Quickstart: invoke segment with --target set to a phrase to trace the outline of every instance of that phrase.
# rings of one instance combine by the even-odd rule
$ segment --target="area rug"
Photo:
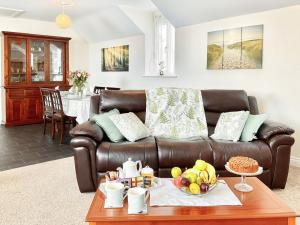
[[[288,179],[285,189],[278,189],[273,191],[285,202],[296,212],[299,217],[300,215],[300,168],[298,167],[290,167]],[[300,225],[300,218],[298,218],[297,221],[297,225]]]
[[[94,195],[93,193],[84,194],[80,193],[77,185],[73,157],[62,159],[10,170],[1,172],[0,177],[0,225],[81,225],[85,224],[85,217]]]
[[[67,158],[34,165],[1,172],[0,177],[0,225],[81,225],[86,224],[84,220],[94,195],[93,193],[83,194],[79,192],[76,180],[73,158]],[[285,190],[279,190],[275,191],[288,205],[300,214],[300,168],[291,168],[287,186]]]

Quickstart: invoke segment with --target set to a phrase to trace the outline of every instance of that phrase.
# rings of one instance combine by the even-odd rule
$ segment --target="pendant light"
[[[71,25],[71,18],[67,15],[65,13],[65,6],[69,6],[72,4],[68,3],[67,3],[63,1],[60,2],[60,3],[62,7],[62,14],[61,12],[58,16],[57,14],[56,21],[56,25],[60,28],[65,29],[70,27]]]

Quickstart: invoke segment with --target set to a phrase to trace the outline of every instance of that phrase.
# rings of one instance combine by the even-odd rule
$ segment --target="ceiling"
[[[148,11],[160,10],[171,23],[176,27],[191,25],[222,18],[235,16],[294,5],[300,4],[300,0],[63,0],[72,4],[72,6],[67,6],[65,12],[72,17],[73,24],[72,28],[85,38],[88,42],[95,42],[125,37],[143,33],[136,25],[135,21],[131,21],[129,17],[122,11],[122,6],[133,7],[142,11]],[[0,0],[0,7],[4,7],[23,10],[25,12],[17,14],[17,18],[24,18],[48,21],[54,21],[56,16],[61,12],[60,0]]]
[[[102,13],[90,14],[85,16],[81,16],[80,19],[76,19],[73,25],[73,29],[82,37],[89,42],[97,42],[101,41],[117,39],[119,38],[143,34],[142,32],[136,25],[133,21],[129,19],[127,15],[118,7],[114,6],[111,6],[100,12]]]
[[[201,23],[222,18],[231,17],[263,11],[268,10],[290,6],[300,4],[300,0],[151,0],[169,20],[176,27],[184,26]]]
[[[60,2],[64,2],[72,4],[70,6],[66,6],[66,13],[72,16],[72,20],[77,20],[90,14],[97,14],[110,7],[121,5],[124,5],[136,7],[145,10],[151,9],[154,5],[148,0],[0,0],[0,7],[5,7],[26,10],[20,17],[25,18],[41,20],[52,21],[54,20],[57,14],[61,12]]]
[[[121,9],[120,6],[134,7],[135,8],[142,11],[150,11],[157,10],[154,4],[149,0],[0,0],[0,7],[19,9],[25,11],[17,16],[21,18],[49,21],[55,21],[56,16],[62,11],[60,3],[62,1],[72,4],[69,6],[65,6],[65,13],[71,17],[72,21],[72,28],[84,39],[89,42],[96,42],[120,38],[141,34],[143,34],[133,21],[132,22]],[[1,9],[0,11],[0,17],[1,15]]]

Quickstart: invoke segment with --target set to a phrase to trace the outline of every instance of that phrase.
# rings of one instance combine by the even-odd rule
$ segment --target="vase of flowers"
[[[77,71],[70,72],[69,78],[70,82],[73,86],[73,87],[78,95],[82,97],[83,91],[84,88],[87,82],[89,75],[86,71],[76,70]]]

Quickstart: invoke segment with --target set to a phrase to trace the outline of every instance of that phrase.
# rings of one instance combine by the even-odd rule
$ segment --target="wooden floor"
[[[57,136],[55,140],[51,140],[50,131],[48,130],[46,135],[44,136],[42,132],[43,128],[41,124],[35,125],[19,126],[7,128],[0,126],[0,171],[11,169],[24,166],[53,160],[68,157],[73,155],[73,151],[69,145],[70,138],[66,137],[64,142],[67,144],[61,145],[59,143],[59,137]]]

